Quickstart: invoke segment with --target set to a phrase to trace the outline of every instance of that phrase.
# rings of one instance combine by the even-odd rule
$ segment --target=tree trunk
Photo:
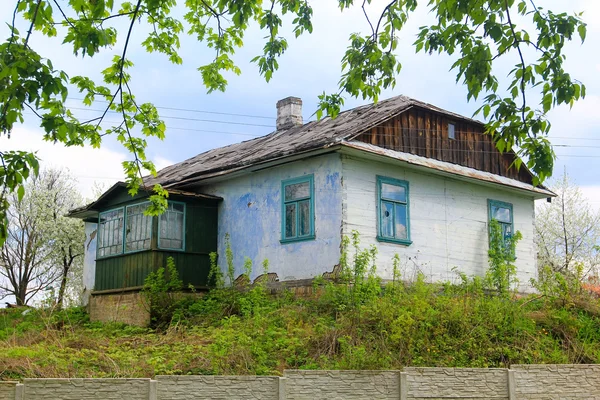
[[[16,301],[17,306],[22,306],[26,305],[26,293],[27,285],[25,285],[21,284],[18,288],[15,295]]]
[[[70,266],[66,264],[63,267],[63,272],[62,274],[60,286],[57,299],[57,309],[61,310],[63,306],[64,295],[66,288],[68,271]]]

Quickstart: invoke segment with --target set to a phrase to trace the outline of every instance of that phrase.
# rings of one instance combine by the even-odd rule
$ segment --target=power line
[[[161,119],[172,119],[190,121],[205,122],[214,123],[229,124],[251,126],[260,127],[264,127],[273,128],[273,125],[256,124],[241,122],[226,121],[214,120],[200,119],[183,117],[171,116],[160,116]],[[91,109],[87,108],[69,107],[69,109],[76,110],[88,111],[99,112],[103,112],[106,110]],[[107,112],[117,114],[121,114],[121,112],[110,110]]]
[[[233,116],[251,118],[276,120],[276,118],[274,117],[255,115],[221,112],[204,110],[192,109],[179,108],[160,106],[154,106],[158,109],[161,109],[177,111],[197,113],[211,114]],[[71,100],[83,101],[85,99],[73,98],[67,98]],[[97,102],[108,103],[107,101],[103,100],[94,100]]]
[[[238,132],[212,130],[196,129],[192,128],[176,127],[168,126],[166,130],[175,130],[190,131],[199,132],[214,133],[231,135],[246,136],[254,138],[260,137],[265,135],[258,134],[254,134]],[[118,121],[103,120],[103,123],[110,124],[119,124],[122,122]],[[34,114],[28,111],[23,112],[27,114],[32,116],[36,114]]]

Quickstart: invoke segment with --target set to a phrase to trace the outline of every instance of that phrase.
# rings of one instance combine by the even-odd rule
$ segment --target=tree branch
[[[522,119],[524,126],[526,123],[526,117],[525,113],[526,103],[526,95],[525,90],[526,86],[525,79],[526,67],[523,55],[519,44],[520,40],[516,34],[511,18],[508,2],[508,0],[505,0],[505,8],[509,25],[511,30],[514,41],[513,46],[517,48],[520,59],[522,72],[521,83],[521,91],[522,95],[523,103],[521,110],[522,115]]]
[[[123,93],[123,83],[127,81],[124,77],[124,67],[125,59],[134,23],[142,2],[142,0],[138,0],[133,15],[126,38],[121,58],[119,80],[119,85],[118,90],[114,93],[120,92],[121,110],[128,138],[131,145],[139,175],[142,182],[142,187],[146,188],[143,181],[143,175],[140,163],[141,163],[134,145],[133,140],[127,121],[127,117],[124,106]]]
[[[362,6],[361,7],[365,17],[370,27],[372,32],[372,36],[375,37],[375,30],[366,11],[365,6],[367,0],[363,0]]]

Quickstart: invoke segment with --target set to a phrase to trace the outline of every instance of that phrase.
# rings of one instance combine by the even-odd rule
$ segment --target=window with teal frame
[[[98,231],[97,254],[98,258],[122,254],[124,250],[123,247],[124,223],[124,208],[119,208],[99,213]]]
[[[158,240],[158,245],[159,249],[176,250],[184,251],[185,247],[185,215],[186,207],[184,203],[168,201],[167,210],[159,216],[158,231],[159,231]]]
[[[145,211],[150,204],[149,202],[146,202],[137,204],[126,206],[125,225],[125,253],[145,250],[149,250],[151,248],[152,226],[152,216],[144,215]]]
[[[315,238],[314,216],[314,185],[313,174],[301,177],[282,181],[282,237],[281,242],[289,242],[305,240],[311,240]]]
[[[513,209],[512,204],[495,200],[488,200],[488,205],[489,221],[496,220],[499,224],[501,228],[502,239],[505,244],[513,236],[514,232]]]
[[[410,239],[409,197],[409,186],[408,182],[387,177],[377,176],[378,215],[379,221],[377,240],[381,241],[409,245],[412,243]]]

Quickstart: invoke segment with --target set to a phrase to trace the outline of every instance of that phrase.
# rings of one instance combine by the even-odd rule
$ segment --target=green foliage
[[[185,2],[182,19],[173,16],[176,0],[96,1],[72,0],[64,4],[39,0],[19,0],[12,11],[4,14],[12,35],[0,45],[0,132],[10,134],[16,124],[25,121],[25,109],[32,111],[45,133],[43,139],[68,146],[100,146],[105,135],[113,136],[132,156],[123,166],[132,196],[144,185],[141,174],[144,169],[156,176],[155,166],[146,157],[147,137],[164,138],[166,127],[153,104],[138,102],[130,87],[132,63],[127,56],[134,43],[130,39],[139,31],[145,34],[140,45],[148,52],[161,53],[175,65],[183,62],[179,52],[182,34],[188,34],[214,52],[214,57],[198,68],[208,92],[227,90],[227,74],[241,74],[234,60],[234,53],[243,46],[244,35],[254,23],[265,33],[262,52],[252,59],[267,82],[279,67],[278,60],[288,49],[289,41],[279,33],[285,22],[290,24],[295,37],[312,32],[313,10],[308,1],[273,0],[265,9],[260,0],[189,0]],[[585,86],[564,71],[564,46],[569,41],[586,38],[586,25],[579,14],[556,13],[537,7],[535,1],[439,0],[424,4],[437,19],[434,25],[421,27],[415,45],[417,52],[442,52],[457,58],[452,67],[466,87],[468,100],[485,94],[481,110],[488,121],[487,130],[502,152],[516,147],[535,174],[535,183],[543,182],[552,172],[555,155],[547,137],[551,126],[545,115],[555,106],[573,103],[586,95]],[[391,1],[379,15],[370,15],[366,7],[371,1],[339,0],[340,10],[361,6],[371,31],[367,34],[353,33],[341,62],[342,70],[338,93],[320,95],[317,117],[338,115],[344,102],[343,94],[377,101],[383,89],[394,87],[401,65],[396,54],[399,34],[418,5],[418,0]],[[93,58],[119,47],[102,74],[102,83],[85,76],[68,77],[65,71],[54,70],[52,60],[41,57],[30,38],[39,33],[72,47],[74,56]],[[0,152],[0,200],[0,246],[6,236],[6,192],[23,194],[22,177],[38,170],[35,153]],[[66,105],[70,84],[84,96],[83,105],[90,106],[102,101],[103,112],[88,120],[79,120]],[[493,66],[516,55],[519,61],[509,73],[509,84],[501,88]],[[155,215],[165,210],[167,193],[159,186],[154,186],[149,213]],[[119,120],[105,129],[105,117],[109,111],[119,116]],[[16,27],[17,15],[29,25],[23,35]],[[523,50],[535,51],[537,59],[531,63],[523,57]],[[514,22],[516,15],[531,27],[528,32]],[[116,29],[116,21],[125,21],[128,29]]]
[[[538,272],[538,279],[532,279],[530,284],[543,295],[545,299],[559,299],[564,304],[568,304],[573,302],[575,298],[580,297],[583,289],[582,285],[583,277],[583,265],[580,263],[575,265],[575,273],[570,272],[566,273],[554,270],[549,266],[542,267]]]
[[[225,236],[226,247],[225,251],[226,263],[227,267],[226,271],[227,277],[229,281],[229,285],[233,286],[235,279],[235,268],[233,260],[234,255],[231,246],[230,237],[228,233]]]
[[[309,298],[295,298],[288,293],[269,295],[258,285],[242,288],[228,287],[211,291],[201,298],[180,302],[176,310],[179,319],[173,321],[169,329],[157,331],[118,324],[90,323],[83,309],[64,310],[59,313],[25,309],[0,310],[0,363],[3,367],[0,379],[21,379],[27,377],[151,377],[157,374],[185,374],[276,375],[287,369],[398,369],[405,366],[478,367],[504,367],[517,363],[600,363],[600,302],[579,292],[569,294],[570,301],[566,303],[551,293],[512,298],[486,294],[481,279],[470,279],[461,273],[459,284],[429,284],[421,273],[411,284],[395,280],[385,285],[385,290],[377,295],[362,293],[360,302],[352,303],[351,282],[356,278],[352,271],[348,282],[325,284]],[[366,271],[363,282],[367,283],[371,262],[356,268],[350,260],[349,269]],[[365,250],[356,255],[351,239],[347,240],[352,253],[349,259],[361,261]],[[347,307],[332,301],[338,295],[345,296]],[[231,302],[231,293],[236,293],[235,303]]]
[[[515,234],[504,238],[501,226],[497,221],[492,219],[489,228],[489,233],[490,237],[488,254],[489,268],[486,274],[486,282],[503,297],[507,297],[512,286],[518,283],[516,276],[516,266],[514,265],[517,243],[522,239],[522,235],[518,230]]]
[[[146,305],[150,313],[152,327],[160,329],[166,328],[171,323],[179,302],[177,298],[178,293],[183,289],[183,282],[180,278],[173,258],[169,256],[166,267],[161,267],[151,273],[146,277],[142,291]]]
[[[210,262],[210,268],[208,278],[209,283],[218,288],[223,288],[225,284],[223,274],[217,262],[218,258],[218,254],[216,252],[212,252],[209,254]]]
[[[342,312],[348,310],[357,310],[362,305],[379,296],[382,290],[382,283],[376,272],[376,263],[377,249],[374,245],[367,249],[361,249],[358,231],[353,231],[351,237],[344,237],[342,241],[342,249],[340,261],[340,272],[335,281],[325,281],[319,278],[315,282],[315,288],[324,287],[318,306],[327,309],[337,312]],[[351,264],[349,262],[349,249],[353,252]]]

